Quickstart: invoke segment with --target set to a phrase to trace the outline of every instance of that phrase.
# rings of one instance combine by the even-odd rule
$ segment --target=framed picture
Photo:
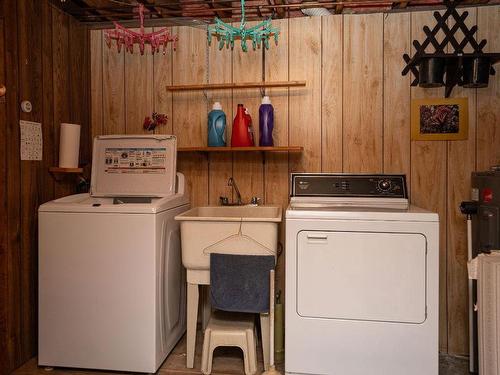
[[[413,99],[411,103],[411,140],[464,140],[468,138],[468,98],[433,98],[431,99]]]

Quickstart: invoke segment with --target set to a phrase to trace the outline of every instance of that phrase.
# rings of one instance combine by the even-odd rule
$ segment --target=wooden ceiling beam
[[[342,13],[346,8],[353,9],[353,12],[369,9],[397,9],[436,6],[442,5],[442,0],[337,0],[306,1],[299,3],[289,3],[285,0],[254,0],[247,3],[248,18],[257,18],[270,14],[277,14],[280,19],[290,16],[290,12],[296,12],[306,8],[322,7],[333,10],[337,13]],[[153,7],[156,17],[151,17],[151,21],[165,17],[171,18],[188,17],[203,19],[209,19],[215,16],[228,20],[238,20],[241,14],[241,10],[237,0],[169,0],[165,1],[157,0],[139,0],[148,7]],[[80,21],[95,23],[106,21],[134,19],[133,5],[128,6],[116,2],[115,6],[110,6],[110,0],[67,0],[67,6],[62,5],[59,0],[50,1],[71,14]],[[500,0],[465,0],[460,5],[474,4],[483,5],[487,3],[494,4]]]
[[[102,0],[81,0],[80,2],[87,6],[87,7],[86,11],[92,13],[90,14],[95,14],[100,16],[101,17],[103,21],[109,21],[109,19],[100,11],[96,9],[105,5],[108,3]],[[76,18],[78,18],[77,15]]]
[[[208,2],[209,7],[213,10],[214,10],[217,17],[221,18],[221,19],[225,18],[229,18],[231,17],[231,13],[226,11],[218,11],[218,9],[219,7],[214,4],[216,3],[212,0]]]
[[[406,1],[399,3],[398,8],[401,9],[407,8],[407,7],[409,3],[409,1]]]
[[[160,8],[155,6],[155,1],[153,0],[137,0],[140,2],[151,12],[154,12],[159,18],[163,18],[162,12]]]
[[[277,13],[279,18],[284,18],[286,17],[286,13],[285,9],[281,8],[273,8]],[[287,4],[287,0],[273,0],[274,4],[276,5],[280,5]]]
[[[344,6],[343,4],[339,4],[335,6],[335,14],[341,14],[343,11]]]
[[[187,5],[197,5],[226,4],[231,3],[231,0],[190,0],[179,2],[157,2],[153,0],[141,0],[145,5],[148,4],[157,8],[164,9],[175,7],[177,11],[181,7]],[[262,3],[257,5],[255,4],[249,4],[246,6],[255,8],[264,6],[268,7],[280,6],[285,8],[289,6],[299,7],[302,5],[306,6],[310,3],[315,3],[318,5],[325,3],[329,4],[333,1],[307,1],[300,3],[294,3],[289,5],[286,1],[281,0],[277,0],[272,4],[266,4]],[[123,6],[119,7],[111,7],[93,7],[92,9],[100,12],[105,11],[128,11],[132,14],[132,6],[128,8]],[[361,3],[369,5],[372,4],[377,4],[381,2],[381,0],[356,0],[351,3]],[[349,3],[349,0],[338,1],[338,5],[344,5]],[[475,1],[483,3],[492,0],[467,0],[470,1]],[[401,0],[392,2],[395,3],[407,2],[410,0]],[[417,5],[418,5],[421,0],[411,1]],[[436,0],[435,3],[442,3],[442,0]],[[85,0],[85,2],[89,2],[93,0]],[[427,4],[428,0],[423,2]],[[85,11],[89,9],[82,9]]]

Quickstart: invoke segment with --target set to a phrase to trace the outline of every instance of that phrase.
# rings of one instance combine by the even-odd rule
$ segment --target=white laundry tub
[[[196,326],[198,314],[199,296],[199,285],[210,285],[210,253],[215,252],[220,253],[254,255],[277,255],[278,239],[278,226],[282,219],[282,208],[277,206],[209,206],[194,208],[175,217],[180,223],[181,234],[182,262],[187,271],[187,323],[186,346],[186,364],[188,368],[193,368],[196,343]],[[260,315],[264,362],[267,369],[269,362],[269,314],[264,313]],[[202,301],[202,314],[203,327],[208,321],[211,309],[206,297]]]
[[[209,284],[210,252],[234,254],[257,255],[276,255],[278,243],[278,226],[282,219],[282,209],[278,206],[208,206],[194,208],[174,218],[180,222],[182,251],[182,262],[188,273],[188,282]]]

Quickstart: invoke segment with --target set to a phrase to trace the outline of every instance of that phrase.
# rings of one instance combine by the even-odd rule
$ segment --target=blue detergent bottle
[[[259,109],[259,146],[274,146],[273,138],[274,118],[274,109],[271,103],[269,96],[263,96],[262,103]]]
[[[212,109],[208,115],[208,146],[213,147],[222,147],[226,146],[226,116],[222,109],[220,102],[215,102]]]

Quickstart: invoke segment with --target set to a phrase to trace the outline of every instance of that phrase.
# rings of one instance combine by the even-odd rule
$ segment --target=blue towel
[[[269,311],[269,271],[275,267],[275,256],[260,256],[242,255],[222,254],[212,253],[210,256],[211,301],[214,308],[221,310],[228,311],[252,313],[260,313]]]

